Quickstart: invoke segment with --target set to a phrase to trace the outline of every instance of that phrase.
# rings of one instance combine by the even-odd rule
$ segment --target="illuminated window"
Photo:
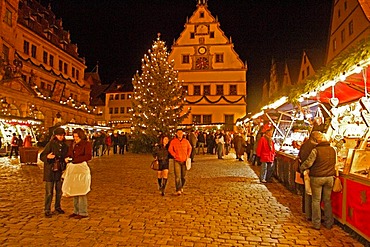
[[[228,94],[233,95],[237,95],[237,85],[230,85],[230,93]]]
[[[124,107],[120,107],[120,113],[122,114],[126,113],[124,111],[125,108]]]
[[[31,48],[31,56],[34,58],[36,58],[37,51],[37,47],[34,45],[32,45]]]
[[[114,96],[113,95],[109,95],[109,100],[113,100],[114,98]]]
[[[349,36],[353,34],[353,22],[352,19],[349,23]]]
[[[29,55],[29,49],[30,45],[28,41],[24,41],[23,47],[23,51],[24,53]]]
[[[189,55],[182,55],[182,63],[185,64],[189,64],[190,60],[190,59]]]
[[[218,63],[223,63],[224,62],[224,58],[223,54],[215,54],[215,62]]]
[[[12,13],[7,7],[5,13],[4,22],[6,23],[10,26],[12,26]]]
[[[48,54],[45,50],[43,53],[43,63],[47,64],[48,60]]]
[[[210,85],[204,85],[203,88],[203,95],[210,95]]]
[[[201,95],[200,85],[199,87],[199,85],[195,85],[194,88],[194,95]]]
[[[118,114],[119,111],[117,110],[119,110],[118,107],[115,107],[114,110],[114,114]]]
[[[225,130],[231,131],[233,130],[234,122],[234,115],[225,115]]]
[[[217,85],[216,88],[216,95],[223,95],[224,93],[223,85]]]
[[[195,123],[201,123],[201,115],[192,115],[192,122]]]
[[[64,63],[64,73],[67,74],[68,72],[68,64],[66,63]]]
[[[121,100],[125,100],[125,94],[121,94]]]
[[[203,124],[211,124],[212,122],[212,115],[203,115]]]
[[[59,60],[59,71],[63,71],[63,61],[61,60]]]
[[[49,64],[52,68],[54,65],[54,57],[55,56],[51,55],[49,57]]]

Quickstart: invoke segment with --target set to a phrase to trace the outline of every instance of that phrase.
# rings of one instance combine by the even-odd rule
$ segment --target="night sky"
[[[44,7],[51,3],[52,9],[58,18],[62,18],[64,29],[70,31],[72,42],[78,45],[80,55],[86,58],[87,72],[91,71],[99,60],[99,73],[104,84],[116,81],[123,83],[130,83],[135,72],[140,69],[141,60],[153,43],[159,32],[170,50],[174,39],[177,39],[184,28],[186,17],[190,17],[196,9],[196,0],[49,0],[40,0]],[[241,0],[208,0],[208,8],[214,17],[218,16],[221,28],[227,37],[232,37],[234,48],[243,61],[248,61],[248,71],[247,75],[249,111],[254,110],[260,97],[263,79],[268,79],[272,57],[279,62],[283,62],[287,59],[301,57],[303,49],[319,48],[326,51],[331,12],[332,0]]]

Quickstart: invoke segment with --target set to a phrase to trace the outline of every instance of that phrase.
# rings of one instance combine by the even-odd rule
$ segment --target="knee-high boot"
[[[163,197],[165,194],[165,190],[168,178],[167,180],[167,178],[163,178],[162,182],[161,193]]]
[[[162,178],[158,178],[158,189],[161,190],[162,184]]]

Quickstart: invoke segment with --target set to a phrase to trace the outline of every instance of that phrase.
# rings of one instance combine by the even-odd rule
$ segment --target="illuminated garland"
[[[214,101],[212,101],[206,96],[202,96],[200,99],[192,102],[186,99],[186,102],[190,104],[196,104],[203,100],[204,99],[209,103],[214,104],[220,102],[221,100],[222,99],[231,104],[234,104],[239,102],[243,99],[246,104],[246,97],[244,96],[242,96],[238,99],[234,101],[229,100],[224,96],[220,96],[220,98]]]
[[[80,87],[80,88],[84,88],[86,86],[84,85],[81,86],[78,82],[79,81],[73,81],[69,78],[64,77],[62,73],[57,74],[53,69],[49,69],[49,71],[42,63],[38,64],[34,63],[31,58],[26,58],[28,59],[23,58],[17,51],[16,53],[17,57],[26,62],[28,62],[37,67],[40,67],[46,71],[53,74],[53,75],[61,78],[70,82],[71,83],[76,85]]]
[[[284,96],[288,96],[288,102],[295,104],[301,96],[309,92],[317,90],[328,82],[333,81],[340,81],[342,76],[348,74],[349,71],[353,70],[354,67],[359,66],[368,66],[370,58],[370,37],[369,37],[360,41],[355,45],[351,47],[347,50],[343,52],[338,56],[329,64],[327,66],[323,67],[316,73],[312,76],[306,79],[304,84],[296,85],[287,87],[283,90],[279,91],[273,95],[273,99],[269,101],[271,103]]]

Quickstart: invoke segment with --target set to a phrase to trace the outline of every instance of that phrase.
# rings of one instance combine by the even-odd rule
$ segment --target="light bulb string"
[[[367,88],[367,74],[366,72],[367,68],[364,68],[362,71],[364,82],[364,87],[365,97],[368,97]]]

